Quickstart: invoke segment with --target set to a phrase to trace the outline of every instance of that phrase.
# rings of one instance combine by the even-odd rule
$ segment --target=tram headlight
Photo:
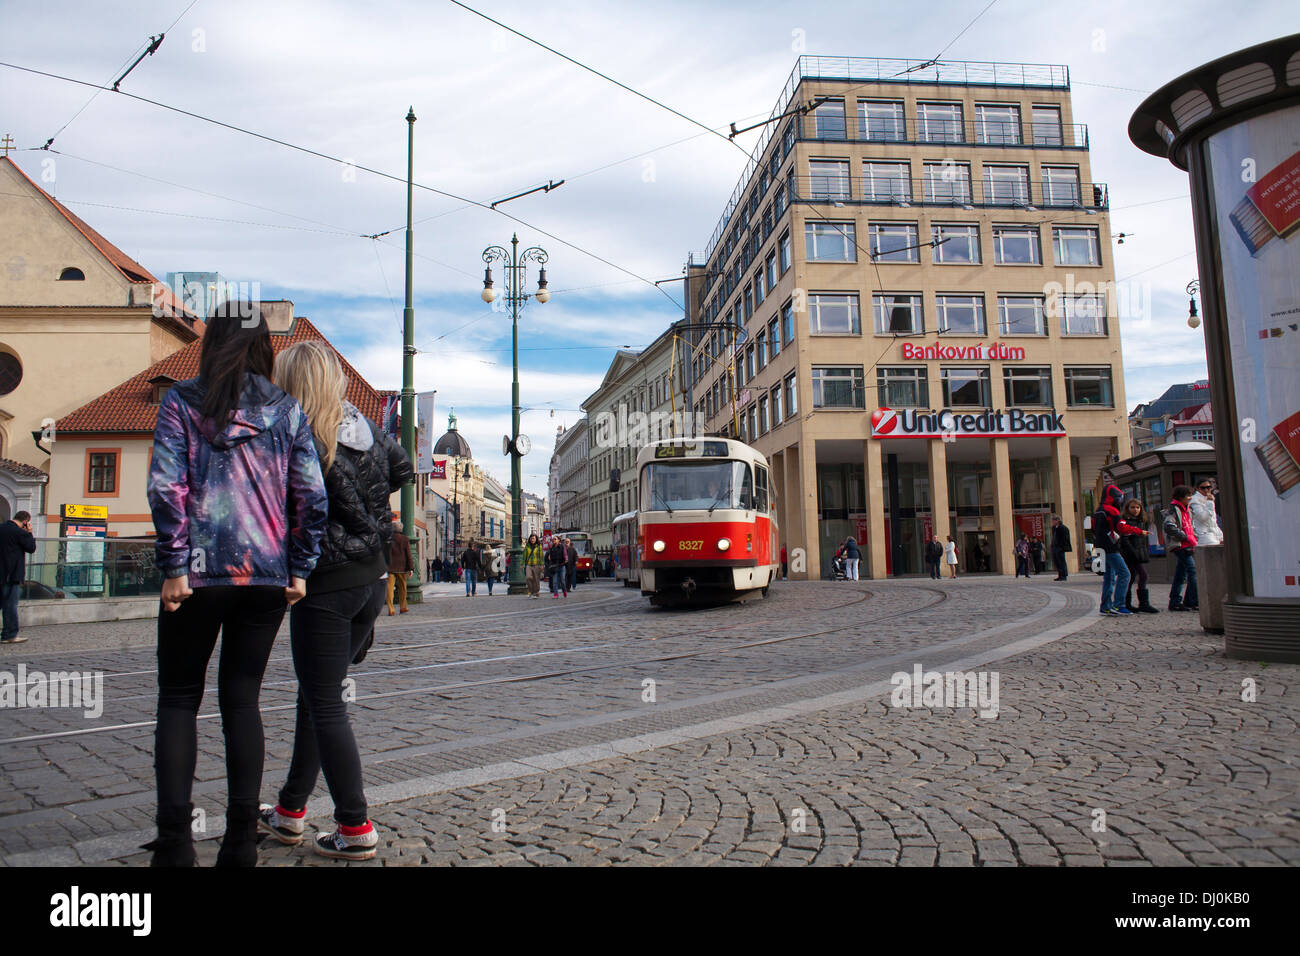
[[[663,552],[665,548],[665,542],[662,540],[655,540],[652,545],[654,552]]]
[[[730,540],[725,537],[718,539],[717,546],[720,551],[727,551],[730,546]]]

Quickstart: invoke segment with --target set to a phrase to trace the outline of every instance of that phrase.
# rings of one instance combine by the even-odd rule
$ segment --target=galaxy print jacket
[[[289,586],[289,577],[307,578],[315,567],[327,521],[327,499],[320,465],[308,421],[298,403],[266,378],[249,372],[237,410],[222,430],[200,413],[204,390],[197,378],[176,384],[164,397],[158,414],[148,486],[148,498],[156,531],[156,564],[168,579],[188,574],[190,588],[226,585]]]

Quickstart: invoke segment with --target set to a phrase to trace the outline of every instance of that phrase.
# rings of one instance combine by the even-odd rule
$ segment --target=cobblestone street
[[[1220,638],[1203,632],[1192,613],[1107,619],[1096,614],[1098,577],[1078,573],[1066,584],[985,579],[786,583],[748,604],[684,611],[653,610],[637,594],[605,581],[580,588],[567,600],[438,596],[400,617],[380,617],[375,649],[354,671],[357,701],[351,708],[381,853],[370,863],[341,864],[265,841],[263,865],[632,864],[1176,865],[1293,864],[1300,862],[1297,667],[1226,660]],[[29,644],[0,650],[0,671],[104,670],[104,713],[90,720],[80,710],[40,708],[0,710],[0,852],[6,865],[148,863],[138,846],[152,837],[154,667],[152,621],[28,629]],[[972,707],[891,707],[891,674],[924,670],[996,673],[996,716],[981,717]],[[285,622],[261,695],[268,743],[262,798],[271,803],[288,765],[295,690]],[[199,861],[212,863],[223,818],[224,764],[212,683],[201,714],[196,801],[208,818]],[[332,807],[322,781],[309,808],[309,821],[326,828]],[[1258,698],[1242,700],[1248,677]]]

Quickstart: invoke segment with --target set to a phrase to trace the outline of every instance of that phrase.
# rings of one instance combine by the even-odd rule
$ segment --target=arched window
[[[21,382],[23,375],[22,365],[16,356],[7,352],[0,352],[0,395],[6,395],[14,391]]]
[[[62,270],[59,277],[60,281],[81,281],[85,279],[83,271],[74,267],[67,267]]]

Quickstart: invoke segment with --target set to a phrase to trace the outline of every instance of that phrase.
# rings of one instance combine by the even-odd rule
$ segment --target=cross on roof
[[[14,141],[10,135],[6,134],[0,142],[0,149],[3,149],[4,155],[7,158],[8,153],[15,148],[13,145]]]

